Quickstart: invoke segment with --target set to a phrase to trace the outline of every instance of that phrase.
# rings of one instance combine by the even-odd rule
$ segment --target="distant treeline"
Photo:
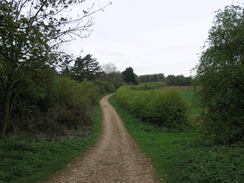
[[[167,85],[171,85],[171,86],[175,85],[180,86],[186,86],[191,85],[193,80],[192,77],[186,77],[182,75],[168,75],[166,78],[163,73],[158,73],[160,74],[154,74],[142,75],[138,76],[139,83],[140,82],[157,82],[161,81],[166,83]]]

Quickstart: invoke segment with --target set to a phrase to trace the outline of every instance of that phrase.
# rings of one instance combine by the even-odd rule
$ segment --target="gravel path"
[[[47,183],[152,183],[156,182],[154,179],[154,171],[150,162],[148,158],[139,149],[129,134],[124,126],[122,121],[117,113],[113,107],[108,103],[108,98],[112,95],[108,95],[103,98],[100,103],[102,107],[104,116],[103,127],[101,136],[96,145],[89,151],[84,155],[77,158],[69,165],[64,169],[51,178]]]

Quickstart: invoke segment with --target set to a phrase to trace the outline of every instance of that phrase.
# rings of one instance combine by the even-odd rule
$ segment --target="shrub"
[[[12,127],[8,128],[8,132],[25,132],[37,134],[43,134],[48,137],[61,136],[68,135],[72,131],[82,128],[92,127],[93,123],[90,117],[94,107],[97,103],[99,98],[106,93],[114,91],[114,86],[109,82],[103,82],[87,81],[80,83],[66,77],[55,77],[48,82],[43,89],[44,96],[40,98],[33,97],[27,93],[23,93],[21,98],[22,100],[18,101],[18,105],[15,105],[19,108],[14,108],[12,118]]]
[[[187,125],[188,117],[188,106],[185,101],[182,97],[178,92],[173,90],[171,91],[159,91],[161,90],[144,91],[134,90],[135,87],[131,87],[125,86],[117,90],[116,97],[121,104],[125,107],[132,113],[139,117],[140,119],[159,125],[171,128],[176,128],[180,129]]]
[[[151,96],[153,96],[148,104],[147,113],[149,114],[147,115],[148,121],[151,121],[155,123],[159,123],[165,126],[172,128],[181,128],[187,123],[188,117],[188,108],[186,103],[180,94],[175,90],[171,90],[173,91],[159,92],[152,92]]]

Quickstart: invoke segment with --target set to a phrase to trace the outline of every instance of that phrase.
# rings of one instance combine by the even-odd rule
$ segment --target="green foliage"
[[[125,86],[118,89],[116,93],[116,97],[121,104],[128,109],[128,111],[137,116],[141,119],[156,124],[171,128],[181,128],[187,125],[188,119],[188,106],[186,102],[182,97],[177,91],[170,91],[150,90],[152,91],[135,90],[136,87]],[[139,85],[138,88],[144,88]]]
[[[143,82],[136,86],[131,86],[130,88],[133,90],[146,90],[159,89],[161,87],[165,86],[165,83],[163,82]]]
[[[220,143],[234,143],[243,140],[244,128],[243,122],[244,118],[244,71],[244,9],[237,6],[228,6],[223,11],[219,10],[214,20],[214,24],[210,30],[206,48],[203,52],[201,57],[199,66],[197,68],[197,84],[203,86],[199,93],[203,106],[207,110],[203,113],[204,123],[204,131],[206,135],[205,137],[211,142]]]
[[[116,89],[120,87],[123,84],[122,75],[117,69],[115,65],[111,63],[107,63],[102,66],[103,72],[99,74],[99,78],[98,79],[102,81],[109,81],[109,82],[113,83]]]
[[[160,74],[154,74],[140,75],[138,78],[140,83],[141,82],[163,82],[165,81],[165,77],[163,73],[158,73]]]
[[[101,68],[95,58],[92,58],[92,55],[89,54],[82,58],[80,57],[76,58],[74,66],[71,71],[72,71],[72,73],[73,79],[74,79],[80,82],[84,81],[95,80],[98,74],[99,73],[101,72]]]
[[[166,78],[166,84],[170,86],[188,86],[192,84],[192,78],[190,77],[186,77],[182,75],[176,75],[178,76],[172,75],[168,75]]]
[[[150,158],[156,170],[157,177],[160,181],[170,183],[235,183],[239,183],[243,182],[244,176],[244,167],[243,154],[244,152],[243,143],[227,146],[222,145],[206,146],[202,144],[197,144],[198,141],[201,135],[196,132],[189,131],[179,132],[170,132],[149,123],[143,123],[125,110],[116,97],[111,97],[110,102],[116,109],[128,130],[138,144],[142,151],[144,151]]]
[[[95,144],[96,141],[101,129],[102,113],[101,108],[97,107],[95,114],[93,117],[93,128],[91,128],[85,138],[61,139],[54,141],[46,141],[34,140],[37,138],[34,136],[29,136],[7,137],[0,140],[0,182],[9,183],[32,183],[39,182],[46,179],[50,175],[59,170],[63,168],[75,157],[86,151],[91,145]]]
[[[37,67],[44,67],[55,66],[62,62],[63,53],[58,49],[60,44],[69,40],[68,35],[72,37],[77,36],[82,37],[92,24],[89,19],[90,15],[94,13],[93,8],[89,8],[86,14],[83,10],[82,12],[75,20],[66,13],[63,14],[69,7],[83,2],[85,1],[69,0],[61,0],[57,1],[49,0],[42,1],[24,0],[5,0],[0,2],[0,81],[1,99],[2,105],[0,109],[0,137],[3,137],[11,121],[11,112],[13,106],[16,107],[14,101],[19,99],[19,95],[18,93],[23,81],[30,83],[35,86],[32,77],[35,73]],[[42,97],[43,91],[41,90],[35,93],[37,97]],[[41,89],[42,87],[38,87],[34,90]]]
[[[102,82],[97,82],[98,86],[99,86],[101,91],[103,91],[103,93],[111,93],[115,91],[115,85],[114,87],[113,83],[106,81],[100,81]]]
[[[122,77],[124,81],[124,82],[134,84],[138,84],[138,82],[136,80],[136,75],[134,73],[133,68],[129,67],[127,68],[126,69],[126,70],[122,72]]]
[[[139,76],[138,78],[139,82],[164,82],[168,85],[171,86],[188,86],[192,84],[192,80],[194,80],[190,77],[186,77],[182,75],[168,75],[167,77],[163,76],[165,75],[161,73],[159,74],[143,75]]]
[[[121,73],[119,72],[115,72],[111,73],[100,73],[98,79],[99,80],[103,81],[107,81],[111,83],[115,86],[116,89],[123,85],[124,83],[122,79]]]
[[[52,138],[56,136],[77,136],[72,132],[81,128],[85,130],[92,127],[92,122],[90,117],[93,111],[93,107],[97,104],[99,98],[106,93],[114,92],[114,86],[108,82],[97,82],[89,81],[80,83],[65,77],[55,77],[47,83],[49,84],[42,88],[44,92],[43,97],[37,97],[28,92],[22,93],[21,100],[19,100],[13,110],[12,121],[11,125],[8,129],[8,133],[20,132],[25,133],[29,133],[46,136],[48,138]]]

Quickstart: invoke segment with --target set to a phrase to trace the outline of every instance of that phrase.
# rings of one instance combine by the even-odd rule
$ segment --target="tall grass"
[[[171,128],[182,128],[187,125],[189,116],[189,109],[187,103],[178,91],[172,90],[168,91],[152,90],[144,91],[146,90],[140,90],[134,86],[134,87],[127,86],[123,86],[117,90],[116,95],[117,100],[133,114],[143,120],[149,122]]]

